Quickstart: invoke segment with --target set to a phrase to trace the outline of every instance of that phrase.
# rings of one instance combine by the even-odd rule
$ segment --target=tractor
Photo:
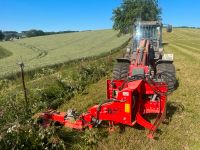
[[[86,113],[78,114],[75,110],[71,109],[66,112],[59,112],[54,110],[50,110],[40,113],[39,116],[40,124],[45,127],[52,125],[52,122],[70,128],[82,130],[88,128],[98,127],[103,122],[107,122],[108,124],[109,131],[113,131],[116,125],[129,126],[133,126],[137,124],[147,129],[149,133],[147,137],[151,139],[154,138],[154,134],[161,122],[164,121],[166,114],[167,95],[171,93],[175,89],[176,81],[175,68],[173,64],[173,54],[164,54],[162,43],[162,23],[155,21],[139,21],[134,24],[134,32],[132,40],[132,46],[126,50],[126,53],[123,58],[119,58],[113,69],[113,78],[106,82],[107,86],[106,93],[107,97],[100,104],[90,107]]]

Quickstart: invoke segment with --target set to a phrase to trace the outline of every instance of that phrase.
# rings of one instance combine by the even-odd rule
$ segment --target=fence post
[[[21,76],[23,88],[24,93],[25,103],[26,110],[28,113],[29,108],[29,104],[27,96],[27,91],[24,78],[24,64],[25,63],[21,62],[17,64],[20,66],[21,72]]]

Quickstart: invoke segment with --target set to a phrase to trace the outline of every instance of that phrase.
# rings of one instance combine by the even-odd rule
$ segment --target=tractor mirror
[[[172,25],[167,25],[166,31],[168,32],[172,32]]]

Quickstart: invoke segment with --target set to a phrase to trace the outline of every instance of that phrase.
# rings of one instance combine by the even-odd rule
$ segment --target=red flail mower
[[[107,80],[107,99],[103,101],[100,104],[92,106],[86,113],[79,115],[72,109],[65,112],[59,112],[51,110],[39,114],[39,118],[43,121],[40,122],[44,127],[49,126],[53,121],[63,126],[75,129],[81,129],[97,127],[103,121],[107,121],[109,124],[109,129],[113,130],[115,125],[124,125],[133,126],[138,124],[148,129],[149,131],[148,138],[154,138],[154,133],[160,124],[165,119],[166,113],[166,109],[167,95],[174,90],[176,82],[175,69],[173,64],[173,54],[164,54],[162,46],[162,23],[153,21],[149,22],[139,22],[135,23],[135,32],[133,38],[133,44],[132,48],[127,48],[124,58],[117,59],[117,62],[113,70],[113,80]],[[147,120],[147,116],[156,117],[152,121]]]

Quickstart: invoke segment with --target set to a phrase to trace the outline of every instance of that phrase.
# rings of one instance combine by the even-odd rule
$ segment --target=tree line
[[[79,32],[77,31],[67,31],[51,32],[45,32],[41,30],[31,29],[31,30],[19,32],[15,31],[1,31],[0,29],[0,41],[4,40],[7,41],[15,39],[17,39],[29,37],[43,36],[46,35],[59,34],[66,33]]]

